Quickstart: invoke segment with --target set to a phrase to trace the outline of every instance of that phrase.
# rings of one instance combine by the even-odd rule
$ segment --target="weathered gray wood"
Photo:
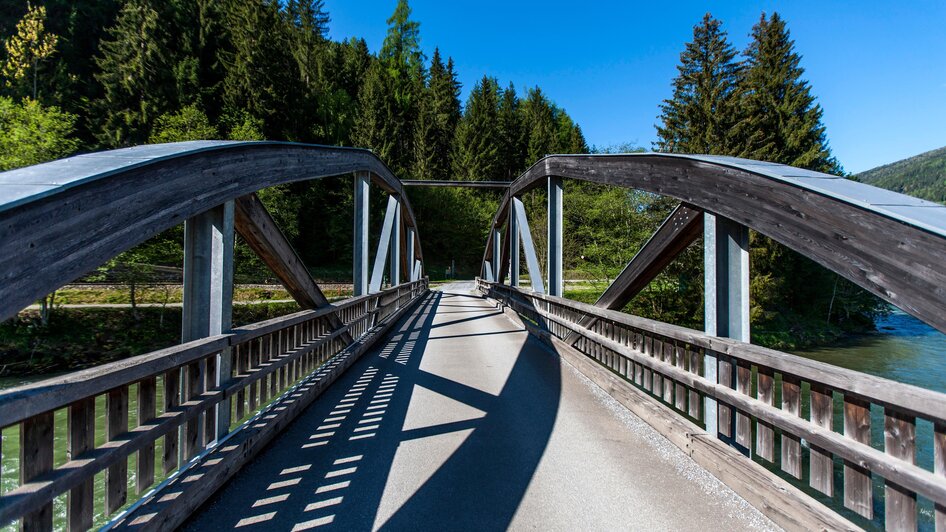
[[[590,340],[617,351],[639,364],[659,370],[675,380],[744,411],[748,414],[833,453],[852,465],[875,472],[879,475],[941,504],[946,504],[946,485],[931,472],[892,458],[856,439],[824,429],[797,416],[765,405],[758,401],[746,397],[729,388],[662,363],[645,354],[633,349],[629,350],[583,327],[561,320],[561,324],[573,331],[579,331]],[[869,435],[869,413],[857,415],[853,427],[863,435],[865,421]],[[543,295],[524,292],[510,287],[500,287],[505,291],[534,299],[543,299]],[[847,396],[846,401],[856,405],[858,399]],[[565,304],[578,305],[574,302],[552,298]],[[551,318],[540,309],[535,309],[538,314]],[[607,312],[587,305],[592,311]],[[515,301],[515,297],[506,301]]]
[[[545,293],[543,278],[543,273],[540,267],[527,217],[523,203],[519,198],[514,198],[513,203],[513,211],[515,215],[515,223],[522,246],[522,250],[525,255],[530,281],[533,291],[541,293]]]
[[[801,442],[799,437],[783,430],[781,438],[781,470],[797,478],[802,478]],[[782,394],[781,407],[785,412],[795,416],[801,416],[801,397],[800,380],[792,375],[782,374]]]
[[[738,452],[686,421],[630,384],[592,362],[569,344],[552,337],[526,324],[530,332],[552,345],[562,358],[588,377],[606,392],[656,429],[705,468],[779,525],[787,530],[860,530],[856,526],[786,482],[772,475],[760,465],[744,459]]]
[[[19,454],[20,484],[25,484],[35,478],[51,471],[53,467],[54,431],[54,417],[53,412],[47,412],[30,418],[24,421],[20,428],[20,450]],[[22,515],[21,528],[24,532],[31,531],[47,531],[52,529],[52,499]]]
[[[774,430],[771,425],[761,421],[757,422],[756,454],[771,463],[775,462]],[[772,370],[764,367],[759,367],[757,375],[757,399],[767,405],[774,406],[775,402],[774,387],[774,376]]]
[[[198,418],[216,404],[233,396],[247,385],[258,381],[305,356],[306,349],[285,353],[268,366],[253,369],[242,380],[232,382],[222,390],[206,392],[199,397],[184,403],[159,416],[152,423],[142,424],[95,449],[86,457],[71,461],[45,475],[42,481],[30,482],[11,492],[4,495],[4,504],[0,505],[0,523],[40,508],[54,497],[79,485],[99,472],[120,463],[127,463],[127,457],[136,451],[151,444],[158,438],[171,434],[177,434],[178,426]],[[313,350],[333,343],[341,332],[335,330],[305,348]],[[177,458],[175,437],[173,457]]]
[[[736,434],[735,439],[736,443],[751,452],[752,438],[752,419],[747,415],[737,411],[736,416]],[[747,396],[751,396],[751,378],[752,374],[751,367],[746,363],[742,361],[738,361],[736,367],[736,390],[741,393]]]
[[[369,292],[375,293],[381,291],[384,272],[384,266],[388,258],[389,247],[392,241],[392,236],[394,229],[394,224],[398,217],[398,198],[389,194],[386,210],[382,224],[382,231],[379,239],[370,281],[369,286]]]
[[[106,437],[110,442],[128,431],[128,386],[123,386],[110,391],[106,396]],[[106,471],[105,480],[106,485],[105,494],[105,504],[106,514],[111,514],[124,505],[127,499],[127,461],[122,460],[110,466]]]
[[[831,497],[834,493],[834,466],[832,454],[816,446],[811,446],[810,453],[810,473],[809,486]],[[831,390],[813,382],[810,391],[810,418],[812,423],[826,430],[833,430],[833,396]]]
[[[156,417],[156,380],[153,376],[139,382],[138,391],[137,412],[138,426],[148,424]],[[137,459],[136,484],[136,493],[141,494],[154,482],[155,454],[155,446],[153,442],[138,451]]]
[[[353,293],[356,297],[368,294],[369,288],[369,277],[370,273],[368,269],[369,255],[368,246],[370,181],[368,172],[356,172],[354,176],[353,215],[354,222],[353,237]]]
[[[892,406],[907,414],[928,419],[946,420],[946,394],[941,393],[851,370],[774,350],[726,338],[710,336],[699,331],[606,309],[601,309],[589,304],[528,292],[528,297],[543,301],[557,302],[582,314],[589,314],[634,328],[646,333],[674,339],[698,348],[710,350],[746,361],[754,365],[768,367],[777,372],[783,372],[798,376],[802,381],[817,382],[836,390],[871,399],[873,403]],[[511,290],[510,286],[503,286],[503,290]],[[525,295],[519,290],[517,295]]]
[[[4,276],[0,288],[0,319],[6,319],[44,295],[91,270],[121,252],[189,218],[225,202],[273,185],[367,171],[396,193],[403,195],[400,183],[375,155],[366,150],[266,142],[202,142],[139,147],[81,156],[14,171],[47,182],[63,182],[65,186],[49,187],[42,198],[0,199],[0,270]],[[405,197],[406,218],[416,230],[412,208]]]
[[[164,374],[164,412],[173,412],[181,402],[180,388],[181,380],[181,369],[175,368]],[[166,475],[178,468],[179,451],[180,429],[176,427],[166,435],[164,440],[162,461],[164,474]]]
[[[303,262],[273,219],[266,208],[255,193],[236,199],[235,204],[235,228],[246,242],[278,278],[293,298],[301,307],[309,309],[321,309],[330,305],[329,301],[309,273]],[[333,314],[328,314],[333,326],[340,327],[341,323]],[[343,341],[350,342],[352,338],[343,336]]]
[[[563,181],[561,177],[550,176],[548,179],[547,204],[547,248],[546,277],[548,281],[548,294],[562,297],[564,286],[562,248],[563,216]]]
[[[69,419],[68,458],[73,460],[94,447],[95,413],[95,397],[89,397],[72,404],[69,408]],[[70,490],[68,496],[67,521],[68,531],[84,531],[92,528],[93,516],[94,491],[93,477],[89,477],[78,486]]]
[[[935,423],[934,428],[934,473],[941,479],[946,479],[946,423]],[[941,504],[937,503],[935,506],[935,520],[936,532],[946,532],[946,504]]]
[[[871,478],[870,471],[853,462],[845,460],[844,465],[844,506],[869,519],[873,518]],[[871,423],[870,416],[870,406],[868,402],[845,395],[844,400],[844,435],[854,441],[869,444]]]
[[[885,529],[891,531],[913,531],[917,529],[917,507],[916,494],[888,480],[885,484]],[[909,416],[905,416],[893,411],[886,411],[885,416],[884,435],[885,451],[888,455],[911,464],[915,464],[915,442],[916,436],[915,419]]]
[[[204,430],[203,420],[199,418],[190,419],[184,426],[181,441],[181,454],[183,463],[188,461],[201,451],[204,438]],[[183,368],[183,397],[188,400],[192,400],[204,392],[206,365],[206,360],[200,360],[189,364]]]
[[[720,434],[726,437],[730,438],[734,437],[733,424],[734,426],[734,411],[729,405],[722,403],[718,403],[718,429]],[[719,384],[728,388],[735,388],[733,380],[734,369],[733,364],[731,359],[721,356],[718,360],[718,380]]]
[[[942,310],[942,301],[946,299],[946,270],[938,266],[946,262],[946,207],[826,175],[776,164],[723,157],[664,154],[625,154],[601,156],[552,155],[541,160],[513,182],[498,210],[497,217],[506,211],[508,199],[543,184],[546,176],[552,175],[638,189],[672,197],[736,221],[769,237],[810,258],[946,333],[946,314]],[[894,250],[898,253],[877,253],[878,249]]]
[[[371,333],[359,338],[323,368],[308,378],[297,394],[287,398],[281,408],[273,409],[274,415],[264,424],[253,424],[231,438],[226,446],[211,453],[190,473],[174,481],[116,524],[115,530],[167,530],[176,528],[234,474],[257,454],[316,398],[378,340],[383,338],[385,331],[422,299],[418,297],[410,304],[403,307],[394,313]],[[173,498],[165,497],[166,493],[177,493]]]

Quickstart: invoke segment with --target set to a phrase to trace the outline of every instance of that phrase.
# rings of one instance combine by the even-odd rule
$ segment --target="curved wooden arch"
[[[418,236],[415,258],[423,259],[413,210],[400,182],[380,159],[369,150],[278,142],[199,141],[135,147],[77,156],[0,174],[0,320],[6,319],[39,298],[95,268],[112,257],[193,216],[226,202],[273,185],[369,171],[375,183],[390,193],[400,195],[405,211],[405,222]]]
[[[501,227],[511,198],[543,184],[549,175],[638,189],[675,198],[751,228],[808,257],[934,327],[946,333],[946,206],[899,194],[835,176],[782,165],[730,157],[649,153],[613,155],[555,155],[544,157],[511,184],[492,222],[492,228]],[[483,262],[491,258],[493,231],[489,233]]]

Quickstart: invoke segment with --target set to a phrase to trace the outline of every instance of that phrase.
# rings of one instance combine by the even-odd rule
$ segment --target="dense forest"
[[[373,54],[361,38],[338,42],[327,38],[331,19],[321,0],[47,0],[34,3],[5,3],[0,10],[3,84],[0,88],[0,171],[82,152],[153,143],[200,139],[279,140],[372,148],[401,179],[511,180],[545,154],[640,151],[636,146],[588,147],[579,125],[539,87],[516,88],[485,73],[461,103],[461,87],[449,51],[423,50],[420,28],[405,0],[396,2],[381,49]],[[752,30],[750,46],[740,54],[730,45],[719,21],[708,15],[697,25],[681,56],[671,95],[659,108],[657,151],[738,155],[840,174],[843,169],[831,155],[821,117],[785,22],[776,14],[762,16]],[[844,331],[868,327],[879,302],[806,259],[759,235],[752,235],[752,315],[755,340],[771,345],[790,346],[820,341]],[[674,205],[671,199],[640,192],[569,182],[566,187],[565,275],[608,282],[629,261]],[[268,189],[260,195],[311,270],[321,279],[344,279],[351,266],[351,180],[337,178]],[[477,275],[487,227],[499,200],[496,192],[420,188],[410,197],[419,221],[428,272],[436,278],[453,262],[462,278]],[[702,250],[698,241],[629,306],[631,312],[689,326],[702,327]],[[168,232],[117,258],[110,265],[180,265],[180,229]],[[540,257],[545,250],[543,190],[525,196]],[[237,275],[251,281],[267,275],[261,263],[238,242]],[[372,195],[380,217],[383,197]]]

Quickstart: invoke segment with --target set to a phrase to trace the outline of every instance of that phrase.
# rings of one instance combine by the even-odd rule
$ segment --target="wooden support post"
[[[234,201],[229,202],[209,210],[186,221],[184,235],[184,278],[182,332],[182,342],[186,342],[230,331],[232,318],[234,224]],[[213,367],[215,374],[212,378],[217,385],[229,378],[232,364],[230,350],[226,349],[218,355]],[[201,372],[206,369],[206,364],[190,364],[185,371],[184,380],[197,388],[184,387],[184,393],[199,394],[208,376],[188,374],[196,371]],[[215,414],[217,429],[215,436],[220,437],[229,432],[230,418],[230,408],[228,399],[217,405]],[[188,424],[183,437],[185,441],[203,442],[212,438],[203,436],[204,423],[201,419]],[[193,430],[197,434],[187,434]]]
[[[367,295],[369,286],[368,268],[369,190],[370,179],[368,172],[357,172],[354,178],[354,220],[353,253],[354,258],[353,271],[353,296]]]
[[[563,296],[563,283],[562,237],[563,227],[563,178],[554,176],[548,176],[548,233],[547,238],[548,258],[547,262],[548,294],[559,297]]]
[[[390,195],[388,200],[377,250],[369,286],[369,293],[381,292],[385,262],[388,257],[389,245],[392,241],[393,230],[395,221],[397,217],[398,203],[396,196]]]
[[[492,264],[492,270],[495,282],[503,282],[500,276],[502,256],[502,233],[501,228],[494,227],[492,230],[492,243],[493,247]]]
[[[748,228],[730,220],[704,212],[705,316],[704,326],[707,334],[748,342],[750,338],[749,331],[749,266],[748,255],[749,239]],[[717,401],[706,396],[704,404],[706,431],[717,437],[719,424]],[[718,362],[714,353],[707,351],[705,355],[705,378],[718,383]],[[731,426],[733,421],[727,420],[727,425]],[[734,413],[727,409],[730,416]]]
[[[400,277],[401,253],[401,232],[402,226],[400,202],[395,197],[395,212],[390,242],[389,277],[390,286],[395,286],[401,283]]]

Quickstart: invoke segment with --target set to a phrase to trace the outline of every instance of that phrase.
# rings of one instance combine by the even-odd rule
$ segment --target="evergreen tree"
[[[685,50],[681,53],[677,76],[673,81],[673,96],[661,105],[660,125],[656,126],[659,140],[654,145],[658,151],[702,154],[725,154],[732,151],[737,143],[733,136],[733,128],[738,121],[740,79],[742,68],[736,58],[737,54],[726,38],[726,32],[721,29],[721,22],[707,13],[700,24],[694,27],[693,40],[685,45]]]
[[[527,168],[545,156],[558,151],[558,142],[556,116],[556,111],[553,105],[539,88],[536,87],[528,91],[528,96],[523,106],[524,123],[527,133],[526,159],[523,167]]]
[[[497,127],[499,112],[500,89],[495,78],[485,76],[472,89],[456,134],[454,162],[454,175],[456,180],[501,180],[505,174],[502,165],[501,153],[503,140]]]
[[[499,109],[498,127],[501,141],[500,150],[500,164],[502,172],[502,179],[511,181],[518,177],[524,169],[524,162],[526,158],[526,132],[524,126],[520,103],[513,84],[512,83],[503,91]]]
[[[293,140],[286,134],[292,114],[298,111],[293,104],[297,102],[298,92],[297,62],[293,56],[288,26],[285,22],[279,3],[274,0],[230,0],[227,11],[227,24],[230,34],[230,49],[222,55],[226,71],[223,89],[223,98],[227,112],[231,114],[245,111],[253,118],[263,123],[263,133],[267,138]]]
[[[450,175],[452,150],[457,127],[460,117],[460,84],[456,79],[451,58],[445,66],[440,55],[439,49],[435,49],[430,68],[428,85],[421,100],[416,128],[414,177],[420,179],[448,179]]]
[[[103,89],[103,97],[96,106],[101,122],[98,136],[103,145],[114,147],[140,143],[147,139],[154,120],[173,106],[174,93],[173,64],[171,40],[165,21],[170,17],[165,10],[167,4],[154,0],[128,0],[119,14],[115,26],[110,29],[108,39],[101,43],[101,53],[96,62],[100,70],[96,77]]]
[[[830,173],[841,173],[841,168],[830,152],[822,122],[822,110],[811,93],[809,83],[801,77],[805,71],[800,65],[801,58],[794,50],[794,43],[784,21],[776,12],[769,18],[763,13],[751,34],[752,40],[746,52],[745,95],[740,102],[747,112],[739,127],[742,148],[737,154],[743,157],[773,162]]]
[[[368,71],[360,100],[360,118],[354,133],[354,145],[371,148],[384,160],[399,177],[406,177],[413,166],[415,127],[419,97],[423,90],[425,81],[424,58],[420,48],[419,23],[410,19],[411,11],[406,0],[400,0],[393,14],[388,20],[389,28],[377,61]]]

